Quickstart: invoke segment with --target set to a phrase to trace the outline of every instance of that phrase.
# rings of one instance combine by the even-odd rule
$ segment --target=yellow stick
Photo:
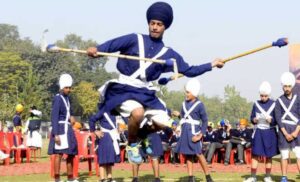
[[[233,56],[223,60],[224,64],[225,63],[232,60],[242,57],[247,55],[252,54],[259,51],[272,47],[272,44],[268,44],[270,45],[266,45],[249,51],[246,51],[246,52]]]
[[[102,56],[114,57],[127,59],[136,60],[140,60],[144,61],[157,63],[164,64],[166,63],[165,60],[156,59],[146,58],[142,58],[134,56],[125,55],[113,53],[97,52],[97,55]],[[76,53],[87,54],[87,51],[83,50],[71,49],[57,47],[56,46],[55,51],[68,52],[72,52]],[[50,51],[51,53],[51,50]]]
[[[259,51],[272,47],[273,47],[272,44],[268,44],[270,45],[266,45],[252,50],[248,51],[245,52],[231,57],[227,58],[222,61],[223,62],[225,63],[238,58],[251,54],[252,54]],[[169,79],[174,80],[178,78],[184,77],[184,75],[179,73],[177,76],[174,75]]]

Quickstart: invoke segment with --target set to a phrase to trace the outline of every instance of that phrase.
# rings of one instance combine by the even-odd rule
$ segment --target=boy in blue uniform
[[[220,127],[219,129],[215,131],[216,135],[216,142],[213,142],[210,146],[207,156],[207,163],[210,164],[212,163],[212,158],[214,154],[216,149],[225,148],[225,156],[224,165],[228,165],[229,164],[230,156],[232,148],[232,143],[230,142],[232,131],[231,126],[227,120],[226,122],[223,118],[220,123]]]
[[[247,127],[248,125],[248,121],[245,119],[240,119],[239,128],[235,136],[239,140],[235,143],[237,146],[238,162],[235,164],[240,165],[245,164],[244,159],[244,150],[251,147],[252,129],[248,129]]]
[[[118,132],[116,123],[117,117],[117,113],[111,113],[105,113],[102,115],[97,114],[93,117],[99,121],[100,121],[100,131],[96,130],[95,131],[96,127],[95,128],[96,123],[94,122],[89,122],[90,127],[90,131],[95,133],[97,140],[96,140],[98,147],[97,149],[98,161],[100,168],[100,182],[114,182],[116,181],[112,179],[112,166],[120,160],[119,156],[120,152],[118,141],[120,138],[119,132]]]
[[[155,89],[150,82],[158,79],[162,73],[170,72],[174,71],[172,67],[163,64],[140,61],[131,61],[124,58],[119,58],[117,64],[117,68],[120,73],[119,79],[112,80],[108,82],[101,88],[104,100],[99,112],[109,112],[114,109],[117,109],[123,117],[129,117],[128,129],[129,131],[128,141],[129,145],[127,153],[130,162],[136,163],[140,163],[142,160],[137,148],[138,144],[138,132],[140,124],[145,116],[154,122],[154,129],[159,130],[169,125],[168,123],[169,117],[163,104],[155,95]],[[107,52],[120,52],[121,54],[157,59],[168,60],[172,58],[175,59],[178,66],[178,72],[189,77],[195,77],[209,71],[214,67],[222,68],[224,64],[219,58],[212,62],[197,66],[189,66],[179,54],[171,48],[166,48],[162,40],[164,32],[172,24],[173,18],[173,11],[171,6],[164,2],[158,2],[151,5],[147,11],[147,19],[149,27],[149,35],[135,34],[131,34],[119,37],[106,42],[95,47],[87,48],[88,56],[97,57],[96,51]]]
[[[271,182],[273,181],[270,174],[272,166],[272,157],[278,154],[278,150],[277,137],[275,116],[274,113],[275,103],[270,97],[271,91],[271,87],[270,83],[265,81],[261,84],[259,88],[260,100],[256,101],[253,106],[251,114],[251,121],[254,126],[254,131],[252,137],[252,150],[251,173],[251,177],[243,182],[257,182],[256,173],[258,165],[259,156],[266,157],[265,171],[266,173],[264,178],[264,182]]]
[[[208,122],[207,130],[204,136],[203,141],[203,146],[204,156],[207,157],[208,151],[210,147],[210,145],[214,142],[216,142],[216,134],[213,130],[214,126],[214,123],[210,122]]]
[[[22,129],[22,122],[21,115],[24,109],[24,106],[22,104],[18,104],[15,109],[16,109],[16,112],[13,118],[13,122],[14,128],[16,132],[23,132],[21,131]]]
[[[73,130],[71,125],[75,120],[72,114],[69,95],[71,91],[71,88],[73,81],[72,77],[68,74],[62,74],[59,79],[60,93],[55,96],[52,105],[51,118],[51,122],[52,128],[48,150],[48,155],[55,155],[54,173],[55,177],[55,181],[60,181],[60,166],[62,155],[66,153],[68,157],[66,158],[67,168],[68,181],[78,182],[73,179],[73,160],[74,156],[78,153],[77,145],[77,141]]]
[[[292,89],[296,82],[295,76],[289,72],[284,72],[281,77],[281,83],[283,88],[284,94],[277,99],[275,109],[275,117],[279,128],[278,139],[278,144],[281,155],[281,161],[282,177],[281,182],[288,182],[287,175],[287,170],[289,154],[290,150],[291,150],[296,154],[298,170],[300,170],[300,137],[299,133],[300,129],[300,100],[297,94],[293,94]]]
[[[206,182],[213,182],[208,170],[207,164],[205,158],[202,153],[202,144],[201,140],[206,131],[207,127],[207,123],[208,121],[207,116],[204,105],[197,97],[199,93],[200,89],[200,84],[197,79],[192,79],[187,82],[185,89],[185,94],[186,98],[182,105],[181,115],[181,119],[180,123],[182,127],[181,128],[181,135],[176,148],[177,153],[181,153],[187,156],[187,165],[189,176],[188,182],[195,182],[195,178],[193,175],[193,156],[196,155],[204,172],[206,176]]]
[[[180,137],[180,130],[178,128],[178,121],[173,121],[172,126],[172,135],[170,139],[169,144],[171,152],[171,160],[174,165],[178,160],[177,161],[178,157],[178,156],[176,152],[176,147]]]

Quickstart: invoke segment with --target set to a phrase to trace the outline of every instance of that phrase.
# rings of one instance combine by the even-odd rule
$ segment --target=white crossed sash
[[[285,112],[281,119],[282,119],[282,123],[284,123],[292,125],[296,125],[298,121],[298,118],[294,116],[291,112],[291,108],[292,108],[296,100],[297,96],[298,95],[294,95],[292,100],[289,106],[288,105],[288,109],[280,98],[278,99],[280,104],[284,110]],[[288,115],[291,119],[292,120],[287,120],[286,118]]]
[[[195,102],[191,108],[187,111],[185,104],[185,102],[182,103],[184,104],[182,104],[185,115],[184,116],[181,120],[181,124],[187,123],[191,124],[192,134],[195,135],[199,134],[201,132],[199,131],[200,132],[195,132],[195,125],[200,125],[200,121],[196,120],[193,119],[190,115],[190,114],[196,107],[197,106],[202,102],[198,101],[196,102]]]
[[[133,78],[137,78],[139,75],[143,81],[144,80],[146,79],[146,70],[153,62],[140,61],[140,65],[139,69],[134,72],[130,77]],[[141,34],[137,34],[138,38],[139,52],[139,57],[141,58],[145,58],[144,42],[143,37]],[[156,58],[160,57],[167,52],[168,48],[164,47],[163,47],[158,54],[157,54],[151,59],[158,59]]]
[[[109,133],[109,134],[111,137],[113,141],[114,151],[115,149],[116,155],[119,155],[120,154],[120,150],[118,142],[119,139],[120,141],[120,137],[118,132],[116,128],[111,119],[105,111],[104,116],[113,129],[110,130],[105,128],[101,127],[101,131],[104,132]]]
[[[257,116],[258,122],[257,127],[261,129],[268,129],[270,128],[270,124],[267,121],[268,118],[272,118],[270,114],[272,114],[270,113],[274,110],[275,106],[275,103],[272,104],[270,108],[266,111],[262,108],[258,102],[255,102],[256,107],[257,107],[260,112],[261,113],[256,113],[256,118]]]

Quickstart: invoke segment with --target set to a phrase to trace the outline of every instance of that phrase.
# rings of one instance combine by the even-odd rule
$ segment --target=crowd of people
[[[154,124],[153,120],[146,118],[140,123],[137,134],[138,142],[134,148],[141,159],[137,161],[130,159],[130,155],[127,156],[128,160],[132,165],[133,173],[133,182],[138,182],[138,177],[139,167],[143,161],[148,160],[152,161],[155,182],[160,182],[159,163],[164,160],[164,152],[171,152],[171,162],[177,163],[179,154],[185,156],[188,170],[189,182],[196,181],[193,172],[193,163],[196,159],[200,164],[206,176],[206,181],[213,181],[207,166],[212,164],[213,156],[218,154],[223,147],[224,155],[224,165],[229,165],[233,149],[236,151],[233,156],[235,165],[241,165],[245,164],[244,150],[251,149],[252,154],[251,169],[251,176],[244,182],[257,182],[256,173],[259,159],[264,156],[266,171],[264,181],[267,182],[273,181],[271,177],[272,157],[281,153],[282,176],[282,182],[287,181],[287,160],[289,156],[289,150],[294,151],[297,158],[297,165],[300,167],[298,145],[300,125],[298,120],[299,114],[297,96],[291,91],[296,82],[293,73],[287,72],[282,75],[281,80],[284,93],[276,102],[270,98],[271,92],[271,85],[267,82],[263,82],[259,88],[259,92],[260,100],[254,102],[250,118],[251,123],[245,118],[240,119],[239,122],[230,122],[224,119],[216,123],[218,127],[214,127],[215,123],[209,122],[204,105],[198,98],[200,87],[200,83],[195,79],[189,80],[185,86],[185,101],[183,102],[181,112],[166,110],[169,116],[168,122],[171,126],[167,126],[160,130],[150,130]],[[100,173],[100,182],[113,181],[112,169],[114,164],[120,162],[120,148],[126,146],[127,150],[127,155],[132,150],[133,146],[128,148],[130,132],[129,127],[130,125],[128,117],[121,116],[117,111],[113,110],[110,112],[102,114],[97,113],[89,123],[89,130],[97,136],[97,145],[103,147],[98,147],[97,153],[99,157]],[[72,158],[76,153],[76,141],[67,141],[73,136],[70,124],[58,121],[58,127],[57,131],[64,131],[67,138],[66,144],[72,144],[72,147],[66,145],[64,149],[53,149],[49,144],[49,154],[53,154],[52,150],[60,155],[67,153]],[[56,96],[60,103],[55,107],[64,109],[64,115],[67,111],[66,107],[69,105],[62,101],[62,92]],[[65,85],[61,83],[61,90],[65,89],[70,90],[72,80],[70,83]],[[53,136],[51,140],[56,140],[63,141],[62,135],[58,135],[58,140]],[[68,174],[71,181],[72,173],[70,167]],[[66,120],[56,115],[57,120]],[[59,170],[56,170],[56,178],[59,177]],[[69,131],[65,132],[67,125]],[[66,76],[62,74],[61,79]],[[56,165],[59,166],[60,160]],[[72,159],[68,162],[72,163]],[[101,107],[101,102],[98,107]],[[66,106],[61,107],[62,104]],[[67,76],[71,79],[70,75]]]
[[[1,145],[3,148],[2,150],[4,150],[4,148],[21,148],[29,147],[29,148],[34,150],[43,148],[42,147],[42,137],[40,133],[41,125],[41,120],[42,112],[38,110],[36,106],[34,106],[30,107],[29,111],[30,115],[25,122],[23,126],[23,124],[21,116],[24,110],[24,106],[22,104],[18,104],[15,109],[15,114],[12,119],[12,124],[10,123],[6,123],[8,124],[1,123],[0,128],[0,132],[2,132],[3,136],[1,143],[3,143]],[[10,154],[5,153],[0,150],[0,160],[3,160],[9,158],[10,156],[14,156],[14,153]],[[12,141],[11,140],[10,142],[8,137],[6,137],[6,133],[10,133],[14,135],[13,136]],[[16,134],[21,134],[18,136],[14,134]]]

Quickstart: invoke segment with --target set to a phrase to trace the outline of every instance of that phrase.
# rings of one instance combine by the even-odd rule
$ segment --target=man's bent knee
[[[131,113],[131,114],[130,118],[135,121],[140,122],[143,120],[144,116],[144,108],[142,107],[141,107],[134,109]]]

